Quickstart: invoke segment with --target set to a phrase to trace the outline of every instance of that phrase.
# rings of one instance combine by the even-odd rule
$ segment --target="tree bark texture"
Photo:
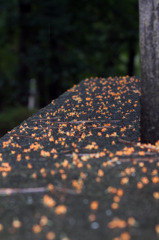
[[[141,73],[141,142],[147,143],[149,142],[153,144],[159,139],[159,0],[139,0],[140,25],[139,30],[140,28],[140,51]]]

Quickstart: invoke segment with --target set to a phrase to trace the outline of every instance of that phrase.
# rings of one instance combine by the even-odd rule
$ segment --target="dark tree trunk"
[[[18,89],[19,87],[18,100],[21,104],[27,105],[28,98],[29,84],[29,80],[28,53],[27,55],[28,49],[28,41],[30,37],[31,33],[31,31],[29,21],[29,15],[31,11],[31,5],[30,1],[19,0],[19,63],[18,80],[19,84]]]
[[[46,90],[45,81],[45,76],[44,71],[42,67],[43,65],[44,67],[44,59],[42,57],[42,55],[40,59],[39,57],[38,64],[40,66],[37,73],[38,86],[39,100],[39,107],[41,108],[48,104],[49,100],[48,102],[48,97],[46,100],[45,88]]]
[[[159,139],[159,0],[139,0],[140,24],[140,49],[141,71],[141,142],[147,143],[149,142],[153,144]]]
[[[135,45],[135,40],[133,41],[129,41],[128,50],[129,57],[128,62],[128,74],[129,76],[133,76],[134,74],[134,65],[135,51],[135,47],[134,43]]]
[[[50,40],[50,53],[51,51],[50,60],[50,68],[53,70],[54,74],[54,78],[56,75],[56,78],[52,79],[50,86],[50,95],[51,99],[54,99],[58,97],[62,92],[62,72],[61,65],[59,57],[62,52],[58,43],[59,39],[56,38],[54,34],[53,30],[51,27]]]

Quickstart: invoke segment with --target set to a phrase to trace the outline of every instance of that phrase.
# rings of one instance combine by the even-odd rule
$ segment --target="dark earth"
[[[140,79],[136,77],[127,77],[103,78],[94,78],[86,79],[76,86],[69,90],[8,133],[0,139],[0,240],[106,240],[159,240],[159,141],[154,145],[140,143]]]

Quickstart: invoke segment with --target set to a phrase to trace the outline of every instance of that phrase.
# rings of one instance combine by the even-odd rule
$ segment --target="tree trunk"
[[[140,24],[140,50],[141,72],[141,142],[146,143],[150,142],[152,144],[159,140],[159,0],[139,0]]]
[[[54,34],[53,28],[51,28],[50,37],[50,42],[49,40],[50,46],[50,53],[51,51],[50,60],[50,68],[53,70],[54,76],[55,79],[52,79],[50,86],[50,95],[51,99],[54,99],[58,97],[62,92],[62,73],[61,75],[62,71],[60,60],[59,57],[62,52],[58,43],[59,40],[57,39],[56,38]],[[55,77],[56,75],[56,79]]]
[[[133,76],[134,74],[134,65],[135,51],[135,47],[136,43],[135,45],[135,40],[131,40],[133,41],[129,41],[128,48],[128,55],[129,53],[128,58],[129,56],[128,63],[127,67],[128,69],[128,74],[129,76]]]
[[[31,32],[29,20],[29,15],[31,11],[31,5],[30,1],[19,0],[19,67],[18,74],[19,88],[18,101],[22,104],[27,105],[29,90],[29,80],[28,53],[28,42],[30,38],[31,34]]]

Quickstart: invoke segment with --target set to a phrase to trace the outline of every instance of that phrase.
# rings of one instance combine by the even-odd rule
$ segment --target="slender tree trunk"
[[[29,24],[29,15],[31,11],[31,5],[30,1],[19,0],[19,67],[18,76],[19,88],[18,101],[22,104],[28,105],[27,104],[28,99],[29,83],[29,75],[28,58],[27,54],[28,50],[28,42],[31,34],[31,30]]]
[[[58,39],[54,36],[53,29],[50,30],[52,30],[50,36],[50,53],[51,51],[50,60],[50,67],[53,71],[55,73],[56,79],[52,79],[50,86],[50,95],[51,99],[54,99],[58,97],[62,92],[62,74],[62,70],[60,61],[59,56],[62,52],[58,44]]]
[[[135,47],[136,43],[135,45],[135,40],[133,41],[129,41],[128,50],[129,57],[128,62],[128,74],[129,76],[133,76],[134,74],[134,65],[135,51]]]
[[[159,0],[139,0],[140,24],[140,50],[141,72],[141,142],[146,142],[155,143],[159,138]]]

